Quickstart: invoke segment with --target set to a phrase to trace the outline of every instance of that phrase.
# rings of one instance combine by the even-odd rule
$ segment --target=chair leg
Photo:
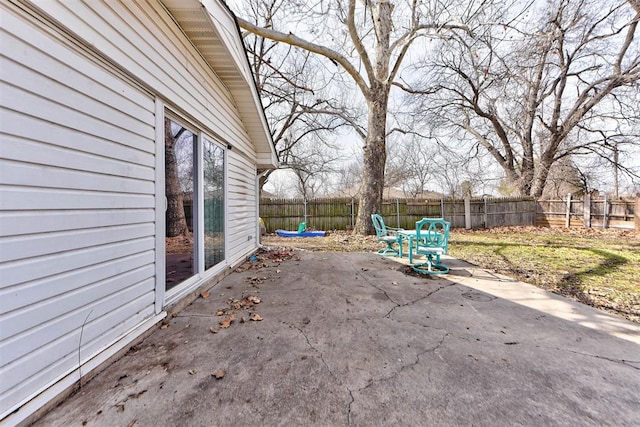
[[[449,272],[449,268],[443,264],[440,263],[440,256],[436,254],[436,259],[434,263],[433,254],[426,254],[426,262],[421,263],[417,263],[412,265],[412,269],[417,272],[421,274],[446,274]]]
[[[398,250],[393,248],[393,243],[387,243],[387,248],[384,248],[377,251],[378,254],[385,255],[398,255]]]

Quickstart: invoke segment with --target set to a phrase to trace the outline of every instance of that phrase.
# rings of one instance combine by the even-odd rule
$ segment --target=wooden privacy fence
[[[406,199],[384,200],[381,213],[384,218],[386,225],[413,230],[417,221],[425,217],[441,217],[451,222],[453,227],[464,228],[490,228],[504,226],[534,225],[536,220],[536,201],[532,198],[476,198],[472,199]],[[298,199],[260,199],[260,215],[264,221],[268,233],[277,229],[296,230],[300,222],[306,222],[309,228],[320,230],[348,230],[353,228],[358,210],[358,200],[350,198],[333,198],[308,200]]]
[[[454,228],[492,228],[504,226],[528,226],[533,225],[555,227],[571,227],[632,228],[640,229],[640,199],[596,199],[587,195],[582,198],[573,198],[569,196],[564,200],[536,200],[532,198],[483,198],[461,199],[399,199],[383,201],[382,214],[387,225],[411,229],[415,227],[415,222],[425,217],[442,217],[451,222]],[[358,209],[358,199],[346,198],[321,198],[306,201],[302,199],[260,199],[260,214],[264,221],[268,232],[272,232],[277,229],[296,230],[300,222],[306,222],[309,228],[320,230],[348,230],[353,228]]]
[[[539,200],[537,204],[536,225],[554,227],[571,227],[640,229],[640,198],[632,199],[608,199],[604,197],[600,199],[596,199],[587,194],[581,198],[574,198],[569,194],[565,200]]]

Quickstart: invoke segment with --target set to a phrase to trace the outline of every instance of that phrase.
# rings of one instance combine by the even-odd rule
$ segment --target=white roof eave
[[[160,0],[193,44],[231,92],[249,137],[255,146],[258,169],[273,169],[278,167],[277,155],[245,51],[235,17],[228,7],[218,0]]]

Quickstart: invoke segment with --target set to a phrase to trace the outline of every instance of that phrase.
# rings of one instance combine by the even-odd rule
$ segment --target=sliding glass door
[[[224,207],[225,203],[224,168],[224,150],[218,145],[205,138],[203,140],[203,164],[204,210],[204,256],[205,270],[224,260],[224,215],[225,211]]]
[[[165,240],[166,248],[166,274],[165,281],[167,291],[195,274],[196,268],[195,240],[193,235],[194,217],[193,203],[195,198],[194,186],[196,182],[195,171],[195,151],[197,140],[195,133],[184,126],[166,117],[165,122],[165,166],[166,228]]]
[[[167,290],[176,287],[191,277],[200,275],[225,259],[225,152],[222,146],[203,136],[201,132],[183,125],[176,120],[165,118],[165,191],[166,203],[165,228],[166,268],[165,281]]]

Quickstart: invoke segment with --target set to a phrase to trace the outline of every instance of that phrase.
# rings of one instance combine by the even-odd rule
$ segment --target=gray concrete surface
[[[451,274],[431,279],[404,275],[402,264],[374,254],[301,252],[299,260],[266,259],[266,267],[233,273],[211,289],[210,298],[201,298],[105,370],[36,424],[40,426],[213,426],[400,425],[423,426],[456,425],[501,426],[525,425],[618,426],[640,426],[640,326],[456,260],[446,260],[452,268]],[[229,307],[229,299],[239,299],[257,295],[262,301],[253,307],[233,311],[236,319],[227,329],[220,329],[217,310]],[[248,320],[253,312],[263,317],[261,321]],[[218,370],[226,371],[220,380],[211,375]]]

